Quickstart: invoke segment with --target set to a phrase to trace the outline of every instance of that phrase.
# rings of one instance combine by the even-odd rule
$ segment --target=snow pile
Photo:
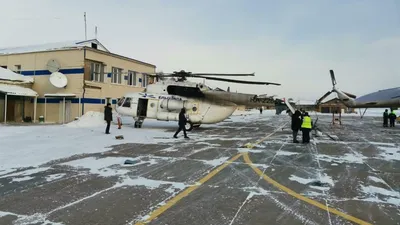
[[[73,127],[77,128],[82,127],[97,127],[101,126],[104,127],[106,123],[104,119],[104,113],[98,112],[90,111],[86,113],[77,120],[74,121],[64,125],[68,127]]]

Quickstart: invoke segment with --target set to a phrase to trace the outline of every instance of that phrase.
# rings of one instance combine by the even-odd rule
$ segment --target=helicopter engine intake
[[[179,110],[185,107],[187,109],[189,109],[189,105],[187,100],[182,100],[184,101],[179,100],[169,99],[163,99],[160,104],[160,108],[170,110],[170,111],[175,110]]]

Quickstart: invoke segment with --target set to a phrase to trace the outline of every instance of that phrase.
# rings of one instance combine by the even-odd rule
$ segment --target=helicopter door
[[[137,116],[140,117],[146,117],[147,115],[147,109],[148,103],[148,99],[139,98],[137,110]]]

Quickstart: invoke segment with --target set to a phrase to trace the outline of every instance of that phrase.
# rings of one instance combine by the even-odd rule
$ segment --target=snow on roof
[[[97,49],[109,52],[97,39],[92,39],[90,40],[83,40],[68,41],[51,43],[34,45],[5,48],[0,48],[0,55],[25,53],[34,52],[48,51],[57,50],[68,49],[81,48],[87,46],[87,47],[91,47],[91,43],[94,43],[98,45]]]
[[[8,69],[7,69],[0,67],[0,80],[15,81],[25,82],[32,83],[34,82],[34,79],[31,77],[27,77],[14,72]]]
[[[0,92],[6,93],[8,95],[25,96],[30,96],[35,97],[33,96],[38,96],[37,92],[29,88],[24,87],[16,85],[0,84]]]
[[[315,105],[315,101],[305,100],[299,100],[294,103],[297,105]]]

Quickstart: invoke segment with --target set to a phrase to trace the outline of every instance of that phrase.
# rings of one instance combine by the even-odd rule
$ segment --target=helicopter
[[[182,71],[170,73],[143,73],[146,75],[155,77],[156,83],[148,84],[144,92],[140,92],[126,93],[118,102],[115,109],[120,115],[134,117],[134,128],[141,128],[143,121],[147,118],[162,121],[179,121],[179,113],[183,107],[186,109],[186,116],[188,120],[185,127],[188,132],[195,128],[200,127],[201,124],[212,124],[220,122],[231,116],[238,106],[256,107],[269,106],[274,106],[276,101],[273,97],[253,95],[253,94],[240,93],[213,89],[203,83],[192,82],[187,80],[188,77],[237,83],[259,85],[281,85],[277,83],[240,80],[212,77],[210,76],[254,76],[254,73],[244,74],[197,73]]]
[[[336,81],[334,71],[330,70],[331,79],[332,83],[332,90],[327,92],[324,96],[317,100],[316,105],[320,104],[323,100],[333,92],[335,92],[341,102],[345,105],[350,108],[360,108],[358,109],[364,108],[364,112],[362,113],[361,117],[362,119],[368,108],[385,108],[385,107],[393,109],[397,109],[400,105],[400,87],[390,88],[381,90],[366,94],[358,98],[354,95],[340,90],[336,87],[337,82]]]

